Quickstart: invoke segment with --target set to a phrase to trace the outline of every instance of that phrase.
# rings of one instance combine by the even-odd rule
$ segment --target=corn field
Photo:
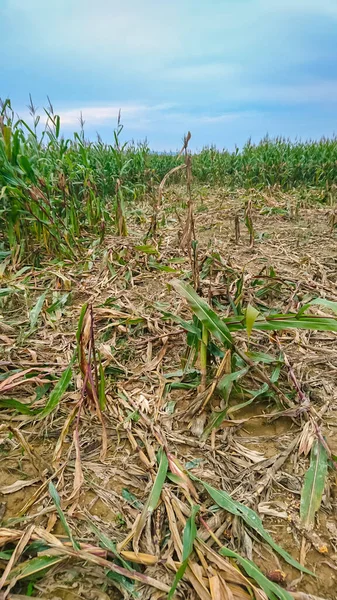
[[[3,251],[9,250],[21,256],[29,256],[35,260],[38,248],[70,258],[75,256],[84,238],[89,234],[103,238],[107,226],[115,226],[120,233],[126,225],[122,223],[126,203],[135,203],[160,182],[168,171],[183,163],[184,159],[173,154],[160,154],[151,152],[148,144],[121,143],[120,139],[123,127],[119,119],[114,134],[114,144],[106,144],[101,140],[88,142],[82,129],[66,140],[61,134],[61,123],[51,104],[44,111],[47,125],[41,130],[40,119],[32,102],[30,103],[31,125],[16,117],[8,99],[2,105],[0,120],[0,241]],[[273,140],[266,138],[256,145],[249,142],[241,149],[234,152],[220,151],[211,147],[193,155],[193,177],[196,182],[209,185],[220,185],[230,189],[254,189],[277,188],[286,192],[295,188],[318,194],[321,201],[331,203],[334,199],[337,176],[337,140],[333,138],[306,142],[293,142],[280,138]],[[178,173],[172,181],[181,181]]]

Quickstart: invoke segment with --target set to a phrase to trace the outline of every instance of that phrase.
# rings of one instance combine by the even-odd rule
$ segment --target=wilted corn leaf
[[[242,557],[235,552],[227,548],[223,547],[218,551],[221,555],[226,557],[235,558],[244,569],[248,576],[255,580],[256,582],[263,590],[267,595],[270,600],[275,600],[276,597],[280,600],[293,600],[292,595],[275,583],[269,580],[252,561]]]
[[[193,505],[192,508],[190,517],[187,519],[183,534],[183,543],[182,562],[175,576],[172,586],[168,595],[168,600],[171,600],[174,594],[179,582],[182,578],[186,570],[188,563],[189,558],[192,553],[193,549],[194,542],[196,538],[197,534],[197,530],[195,522],[195,518],[198,512],[200,507],[197,505]]]
[[[314,523],[315,514],[318,510],[320,506],[327,473],[328,462],[328,458],[326,450],[320,441],[316,441],[312,447],[310,457],[310,466],[305,475],[301,498],[300,513],[301,520],[304,526],[308,528],[313,527]]]

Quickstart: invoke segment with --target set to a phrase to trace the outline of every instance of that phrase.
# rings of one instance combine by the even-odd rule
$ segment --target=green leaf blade
[[[40,295],[36,303],[29,313],[30,327],[31,332],[34,328],[36,324],[44,304],[47,292],[46,290],[44,293]]]
[[[69,385],[72,378],[72,364],[70,364],[64,372],[51,393],[48,401],[43,410],[39,414],[37,418],[40,419],[44,418],[50,414],[56,407],[59,403],[62,397],[66,391]]]
[[[246,572],[248,576],[255,580],[258,585],[260,586],[267,595],[269,599],[274,599],[274,596],[280,600],[293,600],[293,596],[288,592],[275,583],[269,580],[260,570],[253,561],[244,558],[235,552],[227,548],[223,547],[218,552],[223,556],[236,559]]]
[[[248,304],[246,311],[246,328],[248,336],[249,339],[251,334],[255,322],[259,314],[259,311],[254,307],[250,304]]]
[[[319,510],[324,490],[327,473],[328,463],[328,457],[327,452],[323,445],[320,441],[316,441],[311,450],[310,461],[310,465],[305,475],[303,489],[302,489],[300,509],[300,515],[302,523],[306,528],[312,528],[314,524],[315,514]]]
[[[220,491],[201,480],[197,478],[194,478],[201,483],[217,505],[235,515],[239,516],[267,542],[286,562],[302,572],[312,575],[314,574],[312,572],[304,567],[287,552],[277,544],[268,532],[264,528],[261,520],[257,513],[248,507],[236,501],[234,501],[228,493],[224,491]]]
[[[178,293],[187,300],[190,307],[193,312],[207,329],[212,334],[220,341],[227,345],[231,346],[233,342],[232,337],[228,328],[224,321],[220,319],[216,313],[211,309],[207,302],[198,295],[191,286],[174,278],[171,282],[171,284]]]

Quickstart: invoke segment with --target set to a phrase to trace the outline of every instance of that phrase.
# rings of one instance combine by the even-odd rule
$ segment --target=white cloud
[[[160,128],[169,129],[175,128],[180,129],[182,133],[189,128],[205,125],[211,126],[222,123],[230,123],[242,117],[252,116],[253,112],[242,111],[230,112],[213,115],[198,111],[190,112],[177,110],[178,106],[166,103],[156,105],[134,104],[121,102],[120,104],[108,105],[80,105],[76,107],[58,109],[54,106],[54,113],[60,116],[61,127],[72,131],[79,130],[81,113],[85,123],[84,128],[95,128],[99,131],[100,127],[110,126],[115,127],[120,109],[121,111],[121,121],[126,127],[126,132],[130,129],[144,132]],[[29,120],[29,113],[25,110],[20,112],[20,116],[25,120]],[[45,124],[48,117],[44,114],[41,118],[41,125]]]
[[[151,120],[156,113],[160,115],[176,106],[173,104],[164,103],[156,105],[136,104],[122,102],[111,105],[87,105],[83,104],[70,108],[59,108],[54,105],[54,113],[60,116],[62,127],[78,129],[81,113],[87,127],[111,124],[115,125],[118,119],[119,111],[121,111],[121,119],[123,123],[129,123],[134,126],[137,125],[138,121]],[[47,119],[47,115],[41,115],[41,122],[45,123]],[[27,117],[27,110],[20,113],[23,118]]]

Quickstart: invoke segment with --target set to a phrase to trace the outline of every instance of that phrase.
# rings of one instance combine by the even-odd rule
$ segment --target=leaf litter
[[[140,207],[146,217],[143,227],[128,217],[129,237],[106,236],[103,249],[94,248],[81,262],[4,273],[5,285],[16,290],[2,301],[0,328],[6,339],[0,356],[0,402],[2,408],[0,486],[3,514],[0,534],[3,598],[29,597],[154,598],[178,597],[209,599],[334,599],[336,586],[337,543],[333,533],[337,450],[334,440],[336,392],[335,316],[337,296],[335,242],[321,208],[303,205],[297,220],[275,213],[261,214],[259,206],[289,205],[295,198],[254,193],[249,204],[242,193],[227,195],[225,190],[208,189],[207,211],[198,212],[198,190],[187,198],[189,221],[184,227],[184,190],[175,186],[161,189],[158,210],[164,216],[144,242],[152,208],[146,203]],[[235,235],[238,219],[248,230]],[[191,296],[188,281],[198,286]],[[198,433],[193,425],[202,416]]]

